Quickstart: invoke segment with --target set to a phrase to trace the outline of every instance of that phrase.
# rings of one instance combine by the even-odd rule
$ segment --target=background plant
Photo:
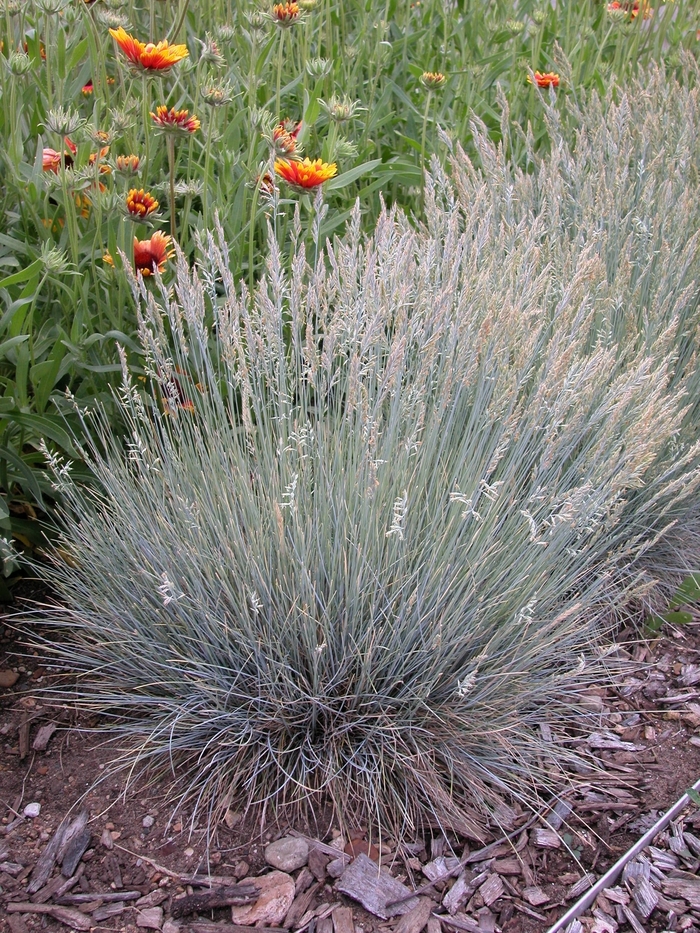
[[[447,157],[436,130],[443,126],[473,154],[469,114],[476,112],[494,141],[502,134],[498,88],[504,89],[514,121],[531,126],[535,149],[547,142],[541,95],[526,80],[530,69],[562,71],[557,97],[577,99],[589,87],[607,95],[614,80],[655,59],[683,76],[680,50],[695,47],[699,12],[690,0],[658,5],[651,19],[609,9],[598,0],[555,6],[524,0],[493,3],[371,3],[304,0],[297,16],[278,16],[273,7],[214,0],[166,4],[151,0],[3,0],[0,22],[0,191],[3,231],[0,237],[0,287],[3,297],[1,379],[3,425],[0,521],[17,530],[27,505],[51,507],[37,452],[40,438],[55,447],[65,444],[57,415],[66,388],[84,399],[104,397],[118,369],[116,340],[127,349],[131,370],[139,372],[136,321],[118,250],[131,258],[133,235],[144,238],[155,229],[176,230],[181,248],[192,258],[195,232],[209,229],[216,208],[229,246],[231,270],[253,285],[265,264],[268,214],[279,249],[288,255],[296,202],[302,200],[301,233],[311,244],[314,215],[312,201],[279,184],[271,202],[265,177],[279,143],[274,134],[281,122],[298,127],[298,151],[339,165],[338,175],[325,185],[325,204],[317,239],[342,229],[359,195],[365,231],[373,228],[383,199],[421,217],[423,206],[421,165],[434,153]],[[158,77],[134,73],[108,33],[123,25],[139,40],[185,44],[190,55]],[[177,146],[155,135],[150,115],[160,105],[188,112],[202,122],[199,130]],[[159,203],[162,212],[145,217],[153,226],[138,224],[126,208],[128,191],[135,188]],[[517,135],[509,141],[511,158],[525,165],[527,146]],[[138,156],[134,172],[118,171],[118,157]],[[433,88],[420,82],[424,74],[445,75]],[[45,171],[44,150],[51,150],[59,161]],[[117,268],[102,262],[108,252]]]
[[[119,406],[126,427],[127,454],[105,410],[81,414],[100,490],[88,495],[56,459],[54,477],[70,505],[61,546],[70,557],[50,573],[65,607],[40,617],[63,631],[47,648],[81,676],[73,700],[104,714],[125,742],[130,773],[149,767],[171,774],[184,798],[212,811],[240,797],[245,804],[302,805],[325,792],[341,811],[404,830],[427,816],[479,837],[505,793],[531,807],[544,787],[561,793],[567,729],[582,724],[578,692],[606,675],[600,640],[615,619],[697,561],[700,469],[697,405],[699,298],[697,89],[680,87],[657,68],[604,108],[595,94],[569,114],[580,126],[574,146],[561,135],[558,107],[542,103],[552,154],[540,156],[525,136],[529,172],[510,162],[478,121],[471,127],[479,168],[454,144],[449,176],[435,162],[425,188],[426,224],[416,229],[397,208],[382,212],[371,238],[364,237],[359,203],[344,237],[322,246],[320,194],[311,253],[297,212],[290,269],[274,240],[266,273],[253,296],[232,275],[223,228],[205,240],[194,270],[180,251],[173,291],[134,279],[148,383],[132,380],[124,354]]]

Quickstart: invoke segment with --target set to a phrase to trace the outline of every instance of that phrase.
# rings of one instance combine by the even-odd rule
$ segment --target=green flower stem
[[[186,17],[189,5],[189,0],[182,0],[179,12],[179,14],[174,27],[168,35],[168,41],[172,42],[176,41]]]
[[[167,140],[167,144],[169,171],[169,188],[170,210],[170,232],[174,241],[176,238],[175,204],[175,140],[173,134],[169,134]]]
[[[202,195],[203,215],[204,229],[209,230],[209,211],[210,193],[209,189],[210,179],[211,148],[213,135],[214,117],[214,112],[212,111],[207,129],[205,149],[204,182]]]
[[[280,28],[280,37],[278,51],[277,76],[276,83],[276,111],[278,119],[281,120],[281,78],[283,59],[283,51],[285,31],[287,31],[283,28]]]
[[[253,194],[251,209],[249,228],[248,260],[249,264],[249,288],[252,296],[255,284],[254,275],[254,261],[255,239],[256,218],[262,174],[261,177],[257,179]]]
[[[428,118],[432,95],[432,91],[428,90],[427,93],[423,117],[423,122],[421,142],[421,170],[425,171],[425,154]]]
[[[47,109],[51,110],[53,107],[53,93],[51,63],[52,59],[52,41],[50,25],[50,15],[45,13],[44,22],[44,40],[46,60],[45,62],[46,82],[47,104]],[[41,51],[41,38],[38,36],[38,42],[39,56]]]
[[[599,66],[605,47],[616,24],[611,22],[600,45],[599,45],[596,57],[594,61],[593,68],[591,72],[591,77],[594,76]],[[619,42],[617,44],[619,47]]]
[[[144,152],[143,177],[147,179],[150,159],[150,118],[148,84],[148,78],[144,75],[142,79],[142,123],[144,131]]]
[[[72,261],[78,268],[79,264],[79,240],[77,224],[75,195],[69,190],[65,165],[64,149],[63,140],[60,141],[61,161],[60,172],[66,222],[68,229]],[[80,195],[82,199],[82,192]]]

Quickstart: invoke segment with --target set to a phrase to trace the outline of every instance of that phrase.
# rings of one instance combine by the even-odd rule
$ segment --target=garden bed
[[[648,645],[628,643],[622,649],[640,667],[613,690],[591,688],[589,705],[596,718],[596,730],[578,741],[598,756],[607,774],[593,776],[580,794],[564,797],[555,810],[536,817],[515,807],[500,819],[511,838],[498,844],[499,829],[484,846],[436,829],[417,838],[372,840],[364,849],[412,893],[451,869],[453,876],[426,891],[406,917],[379,917],[337,890],[345,843],[329,811],[316,825],[252,824],[231,810],[216,830],[208,858],[203,827],[188,825],[186,813],[172,817],[161,787],[137,785],[123,796],[124,778],[107,774],[114,751],[88,730],[98,724],[68,707],[53,708],[40,698],[40,691],[58,676],[41,653],[24,653],[25,632],[4,628],[0,642],[0,675],[19,674],[14,684],[0,688],[0,930],[66,931],[77,916],[53,910],[61,901],[86,917],[85,929],[136,930],[144,923],[174,933],[173,923],[183,931],[209,933],[203,923],[231,923],[231,906],[206,909],[206,901],[184,901],[213,887],[227,890],[234,901],[239,886],[270,872],[263,850],[272,839],[300,833],[310,841],[308,865],[292,871],[297,897],[282,926],[292,931],[314,928],[321,933],[396,929],[399,933],[419,933],[430,917],[429,931],[546,931],[700,775],[700,620],[682,628],[667,627],[663,636]],[[63,896],[45,896],[59,887],[57,868],[36,891],[37,863],[63,820],[88,810],[86,847]],[[620,930],[692,930],[700,923],[700,912],[671,885],[673,896],[665,894],[657,873],[652,877],[662,897],[648,919],[641,918],[633,900],[637,928],[618,909]],[[696,873],[699,860],[673,855],[670,831],[655,841],[654,863],[666,873]],[[691,806],[674,831],[700,835],[700,815]],[[585,930],[605,931],[600,905],[582,917]],[[40,803],[40,815],[24,817],[25,807]],[[205,907],[182,916],[183,904]],[[33,903],[32,911],[16,910],[21,903]]]

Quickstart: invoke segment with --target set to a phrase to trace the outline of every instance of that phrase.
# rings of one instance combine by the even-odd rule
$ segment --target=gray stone
[[[24,816],[31,818],[34,818],[38,817],[41,811],[41,804],[37,802],[33,802],[26,805],[23,811]]]
[[[271,843],[265,848],[265,859],[267,863],[283,872],[291,872],[303,867],[307,864],[309,853],[309,847],[305,839],[291,836],[282,838]]]

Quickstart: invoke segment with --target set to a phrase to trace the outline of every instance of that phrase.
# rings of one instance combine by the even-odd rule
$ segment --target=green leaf
[[[700,806],[700,793],[691,787],[686,790],[685,793],[696,805]]]
[[[376,159],[361,164],[331,179],[325,186],[326,190],[336,190],[347,186],[362,176],[378,167],[381,163],[381,159]]]
[[[39,413],[43,413],[45,409],[51,392],[54,388],[63,358],[66,352],[66,347],[59,338],[54,345],[49,358],[31,367],[30,376],[34,391],[34,402]]]
[[[38,275],[43,265],[41,260],[37,259],[25,268],[11,275],[0,281],[0,288],[7,287],[27,280],[36,275]]]
[[[27,429],[37,438],[46,437],[60,445],[66,452],[75,457],[80,457],[73,445],[73,439],[65,424],[64,419],[57,416],[27,413],[20,411],[6,413],[5,418]]]
[[[674,609],[682,605],[700,601],[700,573],[694,573],[686,577],[679,586],[677,590],[669,604],[669,608]]]
[[[14,482],[18,483],[22,487],[26,494],[30,494],[42,508],[45,508],[41,489],[38,482],[31,469],[15,452],[6,447],[0,447],[0,458],[4,458],[8,463],[14,467],[16,474],[12,477]]]
[[[649,633],[658,633],[665,623],[665,619],[659,615],[653,614],[646,619],[645,627]]]
[[[86,38],[83,38],[76,46],[71,53],[69,61],[69,71],[73,71],[84,57],[87,51],[88,42]]]
[[[672,624],[678,624],[682,625],[691,623],[693,620],[692,614],[688,612],[678,611],[670,611],[665,613],[664,617],[666,621]]]

